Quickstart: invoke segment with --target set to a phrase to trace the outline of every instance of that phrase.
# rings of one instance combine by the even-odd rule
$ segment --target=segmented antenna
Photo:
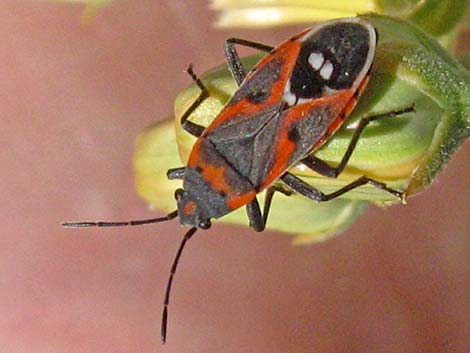
[[[167,284],[165,295],[163,312],[162,312],[161,335],[162,343],[164,344],[166,340],[167,331],[168,313],[168,308],[170,296],[173,280],[182,252],[187,241],[193,236],[197,229],[196,227],[193,227],[185,234],[181,242],[173,262]]]
[[[166,221],[171,220],[178,216],[177,211],[174,211],[169,214],[163,217],[149,219],[139,220],[124,221],[114,222],[105,222],[101,221],[91,222],[87,221],[83,222],[69,222],[61,223],[63,227],[75,228],[88,227],[109,227],[130,226],[134,226],[162,222]]]
[[[193,227],[186,232],[181,242],[173,262],[167,284],[165,294],[161,325],[161,335],[162,343],[165,343],[166,339],[168,322],[168,309],[173,280],[180,258],[186,243],[194,234],[198,227]],[[88,221],[80,222],[65,222],[61,225],[64,227],[76,228],[97,227],[109,227],[134,226],[162,222],[172,220],[178,216],[177,210],[165,216],[151,219],[138,220],[111,222],[98,221],[92,222]]]

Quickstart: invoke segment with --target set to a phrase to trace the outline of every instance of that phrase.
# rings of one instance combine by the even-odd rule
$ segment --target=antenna
[[[162,343],[165,343],[166,339],[168,322],[168,308],[170,300],[170,295],[174,276],[181,256],[186,243],[194,234],[197,230],[197,227],[193,227],[185,233],[178,249],[172,265],[167,283],[165,294],[163,312],[162,311],[161,334]],[[178,216],[177,210],[163,217],[149,219],[125,221],[111,222],[96,221],[92,222],[88,221],[72,222],[67,222],[61,223],[63,227],[75,228],[98,227],[109,227],[134,226],[162,222],[172,220]]]
[[[96,227],[109,227],[130,226],[134,226],[162,222],[171,220],[179,216],[176,210],[166,216],[162,217],[149,219],[139,220],[124,221],[114,222],[105,222],[101,221],[91,222],[87,221],[83,222],[67,222],[61,223],[63,227],[73,228]]]
[[[173,262],[167,284],[165,295],[163,312],[162,312],[161,335],[162,343],[164,344],[166,340],[167,331],[168,313],[168,308],[170,296],[173,280],[182,252],[187,241],[193,236],[197,229],[198,228],[194,227],[187,232],[185,234],[181,242]]]

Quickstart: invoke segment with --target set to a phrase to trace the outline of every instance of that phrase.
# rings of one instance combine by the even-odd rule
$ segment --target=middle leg
[[[292,192],[288,191],[281,187],[273,185],[266,190],[265,200],[262,213],[258,202],[256,198],[248,204],[246,208],[248,217],[250,221],[250,227],[256,231],[260,232],[264,230],[266,225],[268,216],[271,206],[273,196],[275,192],[280,192],[288,196],[292,195]]]
[[[310,185],[301,179],[287,172],[281,178],[281,180],[294,190],[308,198],[318,202],[328,201],[338,197],[354,189],[366,184],[369,184],[379,189],[387,192],[395,196],[400,199],[402,203],[405,203],[404,197],[405,195],[403,192],[390,188],[385,184],[370,178],[363,176],[348,184],[336,191],[329,194],[324,193]]]
[[[301,161],[304,165],[316,172],[327,177],[336,178],[343,171],[356,147],[358,141],[362,132],[369,123],[373,121],[385,118],[395,117],[410,112],[415,112],[414,106],[411,106],[404,109],[366,117],[360,120],[346,151],[339,164],[335,167],[332,166],[320,159],[310,154]]]

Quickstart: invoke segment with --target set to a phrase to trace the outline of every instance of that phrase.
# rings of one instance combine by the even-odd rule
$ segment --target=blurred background
[[[87,27],[80,22],[83,6],[27,0],[2,0],[0,7],[0,136],[3,147],[0,152],[1,183],[0,190],[3,202],[0,212],[0,352],[20,353],[83,352],[297,352],[470,352],[470,236],[469,145],[464,145],[428,192],[408,200],[410,204],[382,210],[375,208],[342,235],[324,243],[303,247],[290,245],[291,237],[275,232],[254,233],[247,228],[215,224],[211,230],[197,233],[185,250],[173,288],[167,345],[160,344],[160,318],[165,286],[173,257],[184,231],[176,222],[136,228],[71,230],[59,227],[65,220],[122,220],[155,217],[135,193],[131,163],[135,136],[148,125],[172,115],[174,96],[191,82],[183,70],[192,62],[199,73],[223,62],[222,40],[233,35],[274,45],[304,26],[270,30],[218,30],[210,26],[215,17],[204,1],[169,1],[139,0],[119,1],[101,11]]]

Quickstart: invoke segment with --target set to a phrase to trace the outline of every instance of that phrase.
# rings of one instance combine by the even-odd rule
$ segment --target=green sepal
[[[439,0],[377,0],[376,2],[379,12],[385,15],[393,16],[413,23],[417,25],[430,35],[443,40],[443,44],[448,41],[448,36],[452,34],[456,26],[462,19],[466,12],[468,5],[468,0],[449,0],[445,1]]]

